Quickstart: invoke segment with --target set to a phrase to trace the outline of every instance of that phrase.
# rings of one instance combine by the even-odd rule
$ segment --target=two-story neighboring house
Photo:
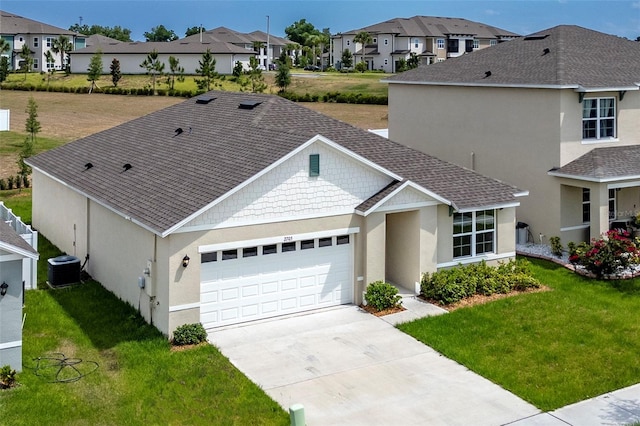
[[[523,200],[517,211],[518,220],[528,224],[534,241],[547,242],[550,236],[560,236],[563,242],[587,240],[621,224],[640,210],[640,43],[575,26],[558,26],[450,61],[416,69],[389,78],[389,137],[393,140],[529,190],[530,196]]]
[[[423,65],[439,62],[494,45],[520,36],[512,32],[469,20],[458,18],[419,16],[409,18],[396,18],[359,29],[340,33],[332,37],[331,64],[339,70],[342,53],[346,49],[353,53],[356,63],[361,61],[363,45],[354,41],[355,36],[361,32],[369,32],[373,43],[364,46],[365,59],[368,68],[392,73],[396,71],[400,59],[409,59],[412,53],[418,55]]]
[[[0,37],[9,43],[11,50],[7,52],[2,52],[2,56],[8,57],[11,70],[16,70],[20,68],[21,64],[20,52],[25,44],[29,46],[33,60],[32,70],[36,72],[45,71],[52,69],[63,69],[66,64],[67,58],[62,58],[60,53],[52,52],[53,62],[48,62],[46,53],[52,50],[55,41],[61,36],[67,37],[72,46],[73,50],[85,47],[85,36],[74,32],[26,18],[4,11],[0,11]]]

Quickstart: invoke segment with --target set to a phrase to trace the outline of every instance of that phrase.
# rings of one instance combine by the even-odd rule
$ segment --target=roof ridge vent
[[[262,101],[254,100],[243,100],[245,101],[241,101],[239,105],[239,109],[254,109],[254,108],[262,103]]]

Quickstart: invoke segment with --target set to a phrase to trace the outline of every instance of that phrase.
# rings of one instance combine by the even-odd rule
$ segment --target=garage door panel
[[[266,318],[318,308],[353,302],[351,251],[353,247],[349,244],[323,247],[301,250],[298,243],[298,250],[263,255],[259,246],[257,256],[208,262],[202,263],[201,282],[201,321],[206,329],[248,321]],[[239,249],[238,254],[242,256],[243,251]]]

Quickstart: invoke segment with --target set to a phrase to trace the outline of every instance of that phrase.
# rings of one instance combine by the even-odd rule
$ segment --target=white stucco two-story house
[[[563,242],[589,240],[613,227],[624,227],[624,222],[640,210],[640,43],[579,27],[563,25],[551,28],[443,63],[416,69],[389,78],[389,137],[396,141],[482,173],[530,189],[530,196],[523,200],[517,212],[518,220],[529,225],[534,242],[547,242],[550,236],[560,236]]]
[[[411,18],[396,18],[359,29],[343,32],[332,36],[331,55],[330,64],[340,70],[342,53],[346,49],[354,55],[354,63],[360,62],[364,48],[364,59],[369,70],[381,70],[391,73],[396,72],[399,59],[408,60],[412,54],[418,55],[422,64],[429,64],[439,62],[491,46],[518,37],[515,33],[485,24],[458,18],[423,16],[415,16]],[[373,42],[365,46],[354,42],[355,36],[361,32],[368,32]]]
[[[19,54],[25,44],[29,47],[33,61],[33,72],[47,71],[53,69],[59,70],[68,65],[67,56],[61,58],[61,54],[52,52],[53,62],[47,62],[46,52],[51,51],[55,41],[61,36],[67,37],[73,49],[80,49],[85,47],[85,36],[81,34],[33,20],[4,11],[0,11],[0,37],[8,42],[11,47],[10,51],[1,54],[8,57],[11,69],[15,70],[20,69],[20,63],[21,59]]]
[[[213,91],[27,159],[33,170],[33,225],[66,253],[88,260],[86,271],[119,297],[138,307],[145,318],[169,335],[180,324],[202,322],[209,332],[222,326],[342,304],[361,303],[366,285],[381,279],[413,290],[423,273],[465,262],[506,260],[515,257],[515,209],[525,191],[391,141],[276,96]]]

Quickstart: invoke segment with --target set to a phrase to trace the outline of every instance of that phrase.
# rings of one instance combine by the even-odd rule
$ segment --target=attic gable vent
[[[524,39],[522,40],[529,41],[538,40],[542,40],[548,37],[548,35],[533,35],[535,36],[530,36],[524,37]]]
[[[211,102],[217,98],[210,96],[201,96],[196,99],[196,104],[207,104]]]
[[[261,101],[253,100],[244,100],[246,101],[242,101],[239,105],[239,109],[254,109],[254,108],[262,103]]]

